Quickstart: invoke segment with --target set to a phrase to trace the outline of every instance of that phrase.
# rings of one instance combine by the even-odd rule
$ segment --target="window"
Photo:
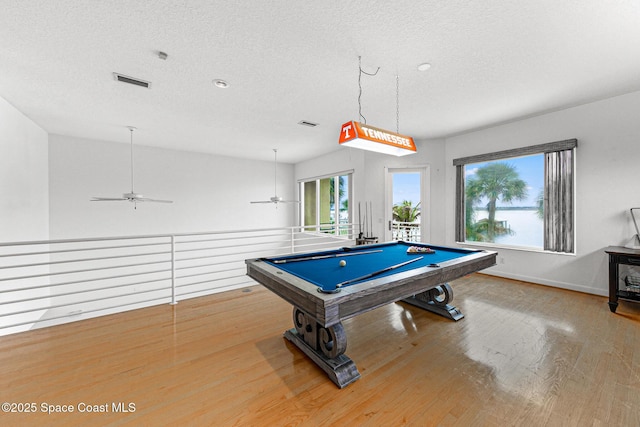
[[[544,177],[544,154],[537,154],[509,159],[475,163],[464,165],[465,211],[465,241],[493,242],[498,244],[522,246],[543,249],[543,199]]]
[[[350,218],[351,172],[333,176],[318,178],[300,182],[301,202],[300,206],[301,212],[300,216],[302,225],[306,231],[316,231],[339,235],[346,235],[350,233],[349,224]]]
[[[460,242],[489,242],[503,245],[541,249],[558,252],[574,253],[574,151],[577,145],[576,139],[545,144],[453,160],[456,170],[456,240]]]

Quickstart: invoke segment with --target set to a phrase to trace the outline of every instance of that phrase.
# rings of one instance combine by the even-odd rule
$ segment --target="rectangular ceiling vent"
[[[304,126],[313,127],[319,126],[318,125],[318,123],[314,123],[309,121],[301,120],[301,121],[297,123]]]
[[[115,80],[121,82],[130,84],[147,88],[150,88],[151,84],[150,82],[146,81],[140,79],[127,76],[117,73],[113,73],[114,75]]]

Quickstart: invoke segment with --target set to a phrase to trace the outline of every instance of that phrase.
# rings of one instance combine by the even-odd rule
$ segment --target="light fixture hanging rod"
[[[399,75],[396,74],[396,133],[400,134],[399,129]]]
[[[130,151],[131,173],[131,192],[133,195],[134,191],[134,164],[133,143],[133,132],[138,128],[131,126],[127,126],[130,131]]]
[[[274,154],[274,196],[277,196],[277,149],[273,148]]]

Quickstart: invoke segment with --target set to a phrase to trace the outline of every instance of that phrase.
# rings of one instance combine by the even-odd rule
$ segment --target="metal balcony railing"
[[[402,222],[392,221],[391,225],[392,235],[392,240],[401,240],[411,242],[421,242],[420,223],[416,223]]]
[[[250,286],[256,283],[246,275],[245,259],[258,257],[319,250],[353,244],[353,224],[341,224],[331,233],[306,230],[302,227],[296,227],[135,236],[0,243],[0,335],[2,335],[165,303],[175,304],[180,300]]]

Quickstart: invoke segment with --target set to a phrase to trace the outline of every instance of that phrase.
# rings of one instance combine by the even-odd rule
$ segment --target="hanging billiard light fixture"
[[[359,57],[359,77],[358,81],[359,89],[358,103],[359,109],[359,116],[363,122],[350,121],[342,125],[339,138],[339,144],[343,146],[358,148],[390,155],[401,156],[416,153],[416,147],[412,137],[399,134],[399,76],[396,74],[396,132],[393,132],[367,125],[366,118],[362,115],[361,102],[362,89],[361,82],[362,74],[374,76],[379,72],[379,66],[375,73],[367,73],[361,69],[361,57]]]

